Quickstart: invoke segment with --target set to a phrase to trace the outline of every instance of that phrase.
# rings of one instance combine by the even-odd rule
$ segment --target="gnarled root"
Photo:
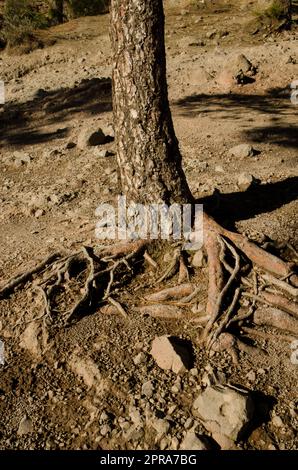
[[[297,298],[297,288],[289,283],[289,278],[293,275],[294,265],[286,262],[260,248],[248,240],[242,235],[228,231],[215,222],[211,217],[204,214],[204,245],[208,255],[209,277],[208,300],[206,310],[208,320],[203,334],[203,338],[209,350],[220,336],[235,320],[242,321],[252,315],[258,301],[277,307],[291,315],[294,323],[298,315],[298,306],[295,302],[276,292],[272,293],[265,290],[269,284],[284,291],[288,295]],[[233,316],[238,303],[243,293],[243,287],[240,287],[241,278],[230,302],[229,306],[225,308],[226,301],[232,285],[237,283],[241,267],[238,249],[256,267],[264,271],[262,281],[266,283],[262,287],[264,291],[260,296],[258,290],[258,280],[256,271],[253,285],[248,284],[254,292],[244,294],[252,299],[253,303],[246,314]],[[232,265],[228,262],[226,254],[234,260]]]

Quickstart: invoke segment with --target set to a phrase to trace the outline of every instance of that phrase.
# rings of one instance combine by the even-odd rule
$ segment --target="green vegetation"
[[[39,11],[38,5],[36,1],[28,0],[7,0],[5,5],[3,17],[3,24],[1,32],[1,39],[11,46],[15,46],[33,38],[33,34],[35,30],[47,27],[48,25],[48,19],[43,13]]]
[[[108,11],[109,0],[69,0],[68,3],[74,17],[87,16],[97,15]]]
[[[43,2],[36,0],[6,0],[3,16],[3,21],[0,33],[0,41],[10,46],[16,46],[28,42],[36,42],[35,30],[42,29],[60,23],[74,17],[97,15],[108,11],[109,4],[109,0],[48,0]]]

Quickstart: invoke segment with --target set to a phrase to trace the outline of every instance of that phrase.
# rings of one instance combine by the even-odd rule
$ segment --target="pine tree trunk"
[[[168,99],[164,37],[164,16],[162,0],[111,0],[111,35],[114,57],[113,80],[113,94],[114,120],[117,148],[117,156],[122,190],[128,200],[144,204],[153,202],[182,203],[191,201],[191,194],[183,171],[178,143],[174,130]]]

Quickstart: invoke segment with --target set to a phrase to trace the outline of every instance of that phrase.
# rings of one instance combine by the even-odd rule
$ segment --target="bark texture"
[[[164,202],[169,203],[183,203],[191,201],[191,194],[182,167],[181,156],[173,125],[168,99],[164,37],[164,16],[162,0],[111,0],[111,37],[114,56],[113,79],[113,102],[118,164],[122,190],[128,200],[140,203]]]

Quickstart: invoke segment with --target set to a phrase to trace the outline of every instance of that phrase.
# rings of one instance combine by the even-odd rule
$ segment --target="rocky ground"
[[[297,449],[297,330],[291,333],[260,324],[264,307],[259,306],[256,317],[229,331],[236,336],[225,336],[226,342],[235,341],[235,348],[214,347],[209,358],[198,339],[201,327],[197,319],[204,311],[207,282],[206,262],[202,252],[186,255],[192,278],[183,287],[189,295],[198,286],[195,304],[186,307],[176,306],[180,299],[176,276],[155,287],[155,282],[171,259],[174,247],[164,246],[154,255],[157,266],[136,267],[130,280],[116,290],[115,297],[125,309],[122,315],[116,307],[99,305],[93,313],[66,327],[59,312],[51,320],[42,316],[42,294],[29,283],[0,302],[0,337],[5,347],[5,364],[0,366],[0,449],[182,449],[225,448],[270,450],[279,449]],[[219,220],[262,244],[287,246],[284,255],[293,258],[298,247],[297,230],[297,105],[291,101],[290,83],[298,79],[297,28],[278,34],[254,33],[248,25],[248,13],[239,3],[228,8],[225,1],[222,7],[196,9],[192,7],[167,10],[166,28],[169,92],[175,127],[184,159],[184,168],[193,193],[208,203]],[[111,98],[111,60],[108,30],[108,15],[79,19],[44,32],[53,44],[26,55],[0,53],[1,78],[6,83],[6,105],[0,109],[0,160],[1,246],[0,275],[3,283],[12,276],[33,267],[51,253],[77,251],[83,246],[99,245],[95,235],[95,208],[102,203],[116,204],[118,191]],[[173,302],[165,307],[151,306],[149,295],[169,286],[176,289],[169,294]],[[59,299],[61,311],[67,312],[74,300],[72,291],[65,290]],[[92,146],[88,140],[94,131],[96,139]],[[240,309],[247,311],[249,304],[244,302]],[[36,275],[35,288],[41,278]]]

